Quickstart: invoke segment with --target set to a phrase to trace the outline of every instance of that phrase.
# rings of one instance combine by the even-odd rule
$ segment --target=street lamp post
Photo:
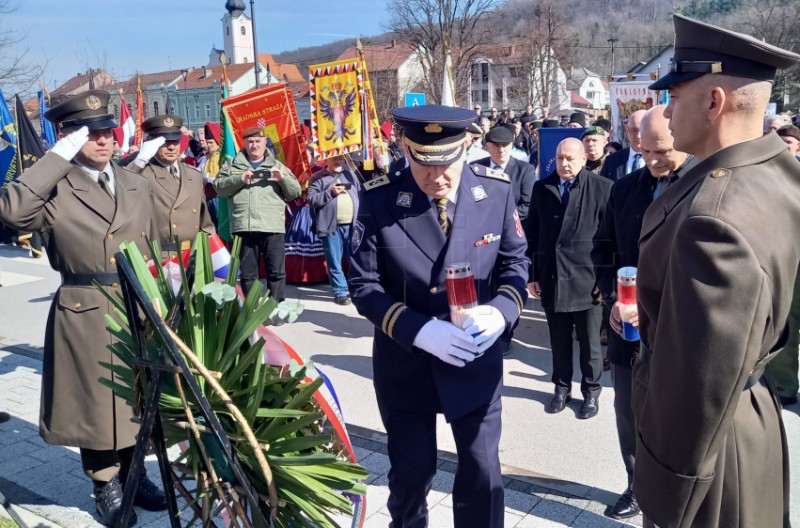
[[[255,58],[254,60],[255,64],[255,84],[256,88],[260,88],[260,64],[257,45],[256,28],[256,17],[254,7],[254,0],[250,0],[251,13],[252,25],[252,31],[253,47]]]
[[[611,47],[611,70],[610,74],[614,76],[615,66],[615,43],[619,40],[615,38],[611,38],[607,40],[610,43]]]
[[[184,68],[181,72],[184,82],[184,99],[185,115],[185,119],[188,123],[189,118],[188,99],[187,85],[187,81],[189,70]]]

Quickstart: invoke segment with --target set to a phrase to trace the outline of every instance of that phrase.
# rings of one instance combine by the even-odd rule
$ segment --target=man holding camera
[[[279,302],[285,299],[285,201],[297,198],[301,193],[300,184],[289,168],[268,153],[263,128],[251,127],[243,133],[245,146],[234,159],[224,165],[213,183],[218,195],[229,198],[230,229],[232,234],[242,238],[242,248],[240,269],[242,290],[246,296],[255,280],[259,278],[259,263],[264,258],[267,276],[267,285],[271,296]]]
[[[350,254],[351,228],[358,211],[360,184],[359,179],[346,167],[343,156],[333,156],[326,160],[327,167],[315,173],[311,176],[307,193],[308,200],[315,212],[314,232],[322,239],[330,284],[337,304],[347,305],[351,303],[347,281],[342,269],[342,260],[343,256],[349,260]]]

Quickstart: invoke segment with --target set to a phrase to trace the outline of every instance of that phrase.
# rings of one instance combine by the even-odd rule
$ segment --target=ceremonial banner
[[[39,91],[38,90],[39,110],[39,115],[41,131],[40,133],[42,138],[50,148],[56,143],[56,136],[54,126],[51,122],[44,117],[44,115],[48,110],[48,106],[49,96],[44,89]]]
[[[120,147],[123,153],[128,153],[130,150],[131,139],[135,137],[136,129],[136,125],[133,118],[130,113],[129,107],[125,101],[121,91],[120,92],[120,115],[119,120],[120,128],[122,131],[122,142],[120,142]]]
[[[622,141],[625,136],[624,126],[627,119],[632,113],[642,109],[646,110],[653,107],[657,98],[657,93],[648,89],[653,80],[640,81],[614,82],[609,83],[611,110],[613,128],[611,132],[611,140]]]
[[[222,100],[222,110],[229,123],[238,143],[242,144],[242,134],[248,128],[257,126],[266,132],[268,147],[273,151],[275,158],[285,164],[298,178],[310,170],[305,150],[303,132],[298,120],[291,90],[285,84],[275,84]]]
[[[363,109],[363,78],[361,70],[362,62],[354,58],[329,63],[310,66],[309,72],[311,107],[311,118],[312,140],[316,152],[322,160],[335,156],[357,151],[362,148],[365,116]]]
[[[222,106],[220,112],[220,158],[219,162],[220,168],[235,157],[238,151],[238,146],[231,126]],[[232,236],[230,232],[230,223],[229,208],[227,198],[220,196],[218,199],[218,222],[217,231],[221,238],[227,242],[232,242]],[[223,61],[222,98],[223,102],[228,97],[229,89]]]
[[[143,138],[143,133],[141,126],[144,120],[144,108],[143,97],[141,87],[141,80],[139,76],[137,80],[136,109],[135,128],[135,145],[141,145]]]
[[[4,188],[17,177],[18,172],[17,161],[17,133],[15,123],[1,88],[0,91],[0,175],[3,179],[2,186]]]
[[[570,137],[574,137],[579,139],[584,129],[578,128],[564,128],[552,127],[538,129],[539,135],[539,144],[538,148],[539,158],[539,179],[544,179],[556,171],[556,152],[558,144],[565,139]]]

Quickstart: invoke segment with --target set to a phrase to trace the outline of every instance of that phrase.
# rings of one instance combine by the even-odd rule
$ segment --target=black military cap
[[[163,137],[167,140],[180,140],[182,136],[181,128],[183,124],[182,118],[176,115],[168,114],[152,117],[144,121],[141,126],[143,132],[152,137]]]
[[[674,13],[673,20],[675,31],[675,50],[668,74],[651,85],[650,90],[664,90],[671,86],[692,80],[707,74],[721,74],[763,81],[773,81],[777,69],[786,69],[800,61],[800,55],[791,52],[766,43],[750,36],[694,20]]]
[[[591,125],[594,126],[598,126],[602,128],[607,132],[610,132],[612,128],[612,122],[607,119],[602,118],[597,120]]]
[[[501,125],[491,128],[486,134],[486,142],[498,144],[508,144],[514,142],[514,133],[506,126]]]
[[[540,120],[539,119],[531,121],[531,125],[533,129],[538,129],[543,127],[543,120]]]
[[[586,123],[585,114],[581,112],[575,112],[570,115],[569,120],[570,123],[577,123],[581,125],[581,127],[585,127]]]
[[[91,130],[103,130],[117,127],[113,114],[108,112],[109,93],[101,90],[90,90],[71,97],[45,113],[45,118],[54,123],[58,124],[61,129],[86,126]]]
[[[534,117],[529,115],[525,115],[520,118],[519,119],[522,124],[525,125],[534,121]]]
[[[404,129],[404,141],[409,153],[416,163],[423,165],[436,166],[449,165],[461,157],[465,147],[464,139],[467,129],[476,118],[474,110],[438,105],[425,105],[421,106],[398,108],[393,111],[393,116],[397,124]]]
[[[546,119],[544,120],[543,121],[542,128],[554,128],[559,126],[559,120],[553,119]]]
[[[605,136],[607,132],[603,127],[596,125],[590,126],[585,128],[580,137],[582,139],[588,136],[595,135],[600,135]]]

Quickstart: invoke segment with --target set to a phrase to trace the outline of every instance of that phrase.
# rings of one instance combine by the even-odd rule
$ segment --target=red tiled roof
[[[582,106],[591,107],[591,102],[590,102],[581,96],[576,91],[570,92],[572,105],[575,106],[575,105]]]
[[[212,66],[214,67],[194,68],[189,71],[187,76],[186,83],[186,89],[205,88],[212,87],[215,82],[219,83],[222,78],[223,66]],[[255,63],[242,63],[240,64],[232,64],[226,66],[228,81],[233,82],[237,80],[253,68]],[[184,81],[182,77],[176,85],[178,89],[184,89]],[[205,78],[204,71],[206,72]]]
[[[274,59],[271,54],[265,53],[259,53],[259,61],[265,68],[268,64],[272,75],[280,81],[285,81],[289,83],[306,81],[305,77],[301,74],[298,68],[295,64],[277,63]]]
[[[143,90],[151,86],[164,84],[168,85],[181,77],[181,70],[169,70],[167,71],[136,75],[125,81],[117,82],[107,88],[108,91],[115,92],[121,89],[126,94],[135,93],[137,89],[139,81]]]
[[[68,80],[51,92],[51,96],[55,96],[71,94],[85,85],[89,85],[90,73],[86,72],[77,75]],[[103,83],[102,82],[104,78],[109,78],[112,84],[117,81],[109,74],[102,70],[95,70],[93,74],[96,86],[99,89]]]
[[[388,71],[397,70],[411,55],[416,50],[412,44],[404,42],[396,42],[393,47],[391,43],[386,43],[367,45],[363,46],[364,57],[369,71]],[[355,47],[351,47],[341,54],[337,60],[351,59],[359,57],[358,51]]]

